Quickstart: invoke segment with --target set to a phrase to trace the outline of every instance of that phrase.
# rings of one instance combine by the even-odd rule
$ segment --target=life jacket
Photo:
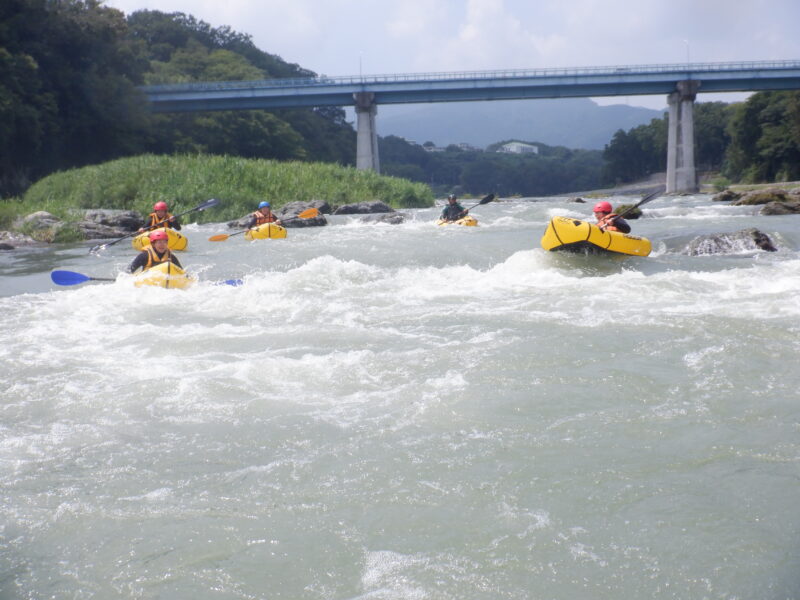
[[[163,219],[158,217],[157,213],[154,212],[149,214],[149,222],[145,229],[153,229],[161,227],[167,227],[172,228],[172,223],[170,219],[173,215],[169,212]]]
[[[458,203],[454,204],[449,204],[444,207],[442,214],[442,218],[445,220],[452,221],[457,220],[461,218],[464,212],[464,208]]]
[[[162,263],[171,261],[171,251],[167,248],[164,253],[160,258],[154,248],[151,246],[146,246],[145,250],[148,254],[148,259],[146,264],[143,268],[143,272],[144,271],[154,266]]]
[[[610,213],[602,219],[602,223],[606,223],[602,226],[605,231],[621,231],[612,224],[614,218],[618,216],[616,213]]]
[[[256,227],[266,223],[272,223],[278,221],[274,214],[270,211],[269,216],[265,216],[259,209],[252,214],[252,217],[256,219],[255,223],[252,227]]]

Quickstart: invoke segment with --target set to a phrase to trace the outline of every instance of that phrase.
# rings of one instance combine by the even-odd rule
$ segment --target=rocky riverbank
[[[102,240],[130,236],[145,224],[145,217],[137,211],[104,209],[93,209],[84,211],[73,220],[62,220],[45,211],[37,211],[17,220],[13,225],[13,231],[0,231],[0,250],[10,250],[19,247],[78,240]],[[325,215],[361,214],[364,221],[398,223],[405,219],[404,215],[384,202],[362,202],[337,206],[322,200],[314,200],[307,202],[290,202],[275,211],[276,216],[289,228],[322,226],[329,225]],[[230,228],[243,229],[251,219],[249,215],[227,223]],[[310,208],[317,208],[319,216],[308,219],[292,218]]]
[[[758,189],[744,190],[739,191],[729,188],[715,195],[713,201],[730,202],[734,205],[763,205],[758,214],[765,215],[775,215],[800,214],[800,187],[785,188],[777,186],[771,186]]]

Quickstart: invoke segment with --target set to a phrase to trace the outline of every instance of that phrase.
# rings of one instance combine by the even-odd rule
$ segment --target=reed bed
[[[365,201],[382,201],[395,208],[427,207],[434,203],[433,193],[427,185],[327,163],[289,162],[211,155],[141,155],[53,174],[32,185],[21,200],[7,201],[6,208],[17,214],[44,210],[64,219],[74,218],[85,209],[98,208],[135,210],[143,214],[150,213],[154,203],[161,200],[168,202],[171,212],[176,214],[190,209],[211,198],[220,199],[220,205],[208,211],[193,213],[192,221],[207,222],[234,219],[253,211],[259,201],[269,200],[276,209],[291,201],[324,200],[337,205]]]

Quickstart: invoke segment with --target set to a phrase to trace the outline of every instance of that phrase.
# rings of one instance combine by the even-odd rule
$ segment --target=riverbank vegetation
[[[423,184],[331,164],[281,161],[210,155],[141,155],[49,175],[30,187],[21,201],[12,203],[16,215],[45,209],[61,219],[70,220],[88,208],[131,209],[147,215],[158,200],[166,201],[174,214],[187,210],[210,198],[222,200],[213,211],[194,213],[191,219],[201,222],[235,219],[252,212],[259,201],[268,199],[276,209],[291,201],[325,200],[333,204],[380,200],[396,208],[432,206],[434,199],[429,187]]]
[[[699,170],[720,172],[719,181],[725,183],[754,183],[790,181],[800,179],[800,91],[756,92],[744,102],[729,104],[717,102],[695,104],[695,163]],[[604,157],[607,162],[603,178],[606,183],[620,183],[636,180],[666,170],[667,129],[667,116],[626,131],[619,130],[606,147]]]

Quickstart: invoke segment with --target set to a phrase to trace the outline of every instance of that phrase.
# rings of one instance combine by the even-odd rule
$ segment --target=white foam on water
[[[796,597],[796,579],[778,566],[795,545],[797,357],[800,266],[790,220],[765,221],[789,243],[774,254],[690,257],[676,253],[671,241],[742,221],[734,207],[706,206],[696,197],[659,215],[667,200],[655,200],[638,225],[658,248],[651,257],[620,260],[546,253],[537,246],[547,216],[573,212],[560,200],[482,206],[480,228],[435,227],[433,210],[396,227],[346,223],[260,243],[196,243],[184,261],[203,277],[189,290],[136,289],[125,276],[117,281],[0,298],[0,382],[5,390],[0,403],[0,484],[6,497],[0,579],[39,596],[57,588],[63,595],[200,597],[213,587],[229,597],[258,597],[268,590],[286,597],[401,598],[528,597],[533,585],[543,597],[674,597],[753,596],[770,585],[780,597]],[[66,267],[102,275],[100,259],[61,253]],[[124,265],[130,251],[114,250],[104,260]],[[213,285],[210,280],[242,276],[244,286]],[[215,226],[197,226],[198,233],[216,233]]]
[[[699,205],[694,202],[663,203],[646,205],[642,207],[642,218],[649,219],[679,219],[683,221],[699,221],[737,219],[748,217],[752,218],[762,207],[745,205],[735,206],[725,203],[705,204]]]

